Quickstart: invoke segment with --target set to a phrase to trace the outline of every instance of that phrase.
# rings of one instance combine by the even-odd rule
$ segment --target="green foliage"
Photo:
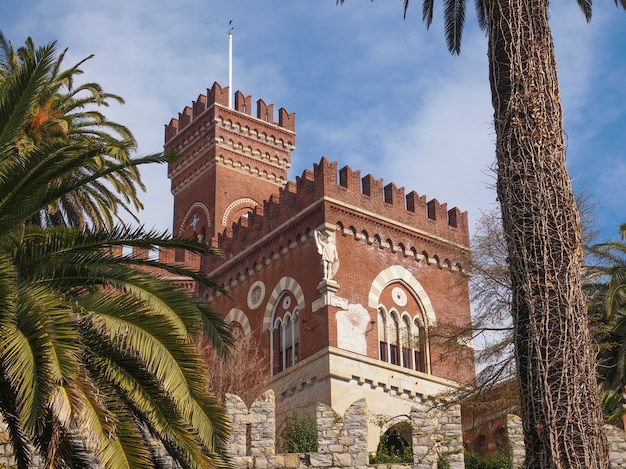
[[[437,469],[450,469],[451,465],[447,454],[440,454],[438,458],[437,465]]]
[[[623,404],[623,390],[626,383],[626,243],[624,239],[626,225],[621,225],[622,241],[613,241],[588,247],[589,254],[588,259],[593,265],[587,267],[586,293],[589,299],[589,313],[593,327],[594,336],[598,344],[598,353],[600,385],[602,396],[602,409],[607,422],[613,424],[620,422],[625,410]]]
[[[285,426],[281,436],[281,443],[283,451],[287,453],[300,453],[317,452],[318,448],[317,437],[317,426],[315,418],[307,414],[301,414],[296,412],[287,416]]]
[[[407,454],[403,453],[401,454],[396,450],[391,449],[390,451],[378,451],[375,453],[371,453],[369,457],[369,464],[400,464],[411,463],[413,462],[413,458],[412,454]]]
[[[507,456],[502,454],[482,456],[466,451],[464,456],[465,460],[465,469],[507,469],[509,466],[509,460]]]
[[[623,396],[623,389],[605,389],[604,386],[601,386],[602,409],[606,423],[618,426],[623,422],[623,418],[626,413],[626,408],[624,407]]]
[[[376,453],[370,454],[369,460],[370,464],[392,464],[413,463],[413,454],[411,445],[405,441],[396,434],[388,431],[381,436]],[[392,436],[395,436],[393,444],[392,442]],[[401,443],[399,448],[396,443]]]

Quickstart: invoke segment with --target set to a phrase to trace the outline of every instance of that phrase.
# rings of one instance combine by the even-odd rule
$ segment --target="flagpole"
[[[232,34],[233,28],[232,26],[228,32],[229,51],[228,64],[228,86],[229,90],[228,99],[228,107],[232,109],[233,105],[232,104],[233,95],[232,80]],[[232,25],[232,20],[230,20],[229,25]]]

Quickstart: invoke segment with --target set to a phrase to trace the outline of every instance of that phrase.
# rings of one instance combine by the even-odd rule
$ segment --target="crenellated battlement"
[[[192,102],[191,106],[187,106],[179,113],[177,118],[172,118],[165,128],[165,141],[166,145],[203,114],[206,110],[218,107],[225,111],[230,111],[230,119],[235,121],[237,113],[258,119],[260,127],[277,127],[283,131],[295,133],[295,113],[290,113],[281,107],[278,111],[278,122],[275,121],[274,104],[266,104],[263,99],[257,100],[255,116],[252,112],[252,96],[246,96],[240,91],[235,92],[234,107],[231,111],[228,107],[229,87],[222,88],[216,81],[213,85],[205,94],[200,94],[196,100]],[[260,134],[265,130],[261,129],[256,132]]]
[[[322,158],[319,164],[314,165],[312,185],[322,188],[324,196],[348,203],[363,211],[370,211],[401,223],[420,229],[426,229],[430,232],[439,233],[444,233],[453,228],[463,235],[469,235],[467,214],[456,207],[448,210],[446,203],[441,204],[435,199],[427,201],[426,196],[421,196],[414,191],[405,194],[405,187],[398,187],[392,182],[385,185],[383,179],[377,179],[370,174],[361,177],[360,171],[353,171],[348,165],[337,171],[337,162],[328,162],[326,158]]]
[[[314,165],[313,170],[305,170],[294,182],[290,181],[275,194],[254,209],[247,217],[241,219],[218,235],[212,244],[226,252],[240,252],[254,240],[259,238],[286,223],[298,214],[319,204],[330,204],[356,216],[379,220],[390,225],[398,225],[421,232],[427,235],[465,246],[469,246],[468,215],[456,207],[449,209],[445,203],[440,203],[435,199],[427,201],[426,196],[417,194],[414,190],[406,195],[404,187],[398,187],[393,183],[384,184],[383,179],[377,179],[370,174],[362,177],[360,171],[353,171],[348,165],[338,170],[338,163],[329,161],[323,156],[319,163]]]

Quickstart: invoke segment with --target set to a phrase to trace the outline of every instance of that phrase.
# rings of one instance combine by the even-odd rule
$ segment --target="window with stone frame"
[[[400,332],[398,317],[396,311],[392,310],[389,315],[388,327],[389,349],[389,363],[396,365],[400,365],[399,347],[401,347]]]
[[[295,301],[290,294],[285,294],[278,303],[278,307],[274,314],[271,331],[272,374],[276,374],[288,368],[298,362],[299,358],[299,316],[297,307],[291,308],[295,305]]]
[[[386,311],[381,307],[378,314],[378,328],[379,350],[379,359],[383,361],[387,362],[389,358],[388,345],[387,328]]]
[[[421,372],[428,372],[427,357],[426,349],[428,344],[424,323],[421,311],[412,315],[407,311],[400,312],[394,308],[387,310],[382,304],[379,308],[378,319],[379,359],[388,363]]]

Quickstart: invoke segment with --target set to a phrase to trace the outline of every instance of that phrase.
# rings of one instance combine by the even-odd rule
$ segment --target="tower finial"
[[[233,101],[232,75],[232,31],[234,30],[234,26],[232,26],[233,21],[232,18],[229,22],[230,28],[228,32],[229,46],[228,72],[228,85],[229,89],[228,96],[228,106],[231,110],[233,106],[232,99]]]

